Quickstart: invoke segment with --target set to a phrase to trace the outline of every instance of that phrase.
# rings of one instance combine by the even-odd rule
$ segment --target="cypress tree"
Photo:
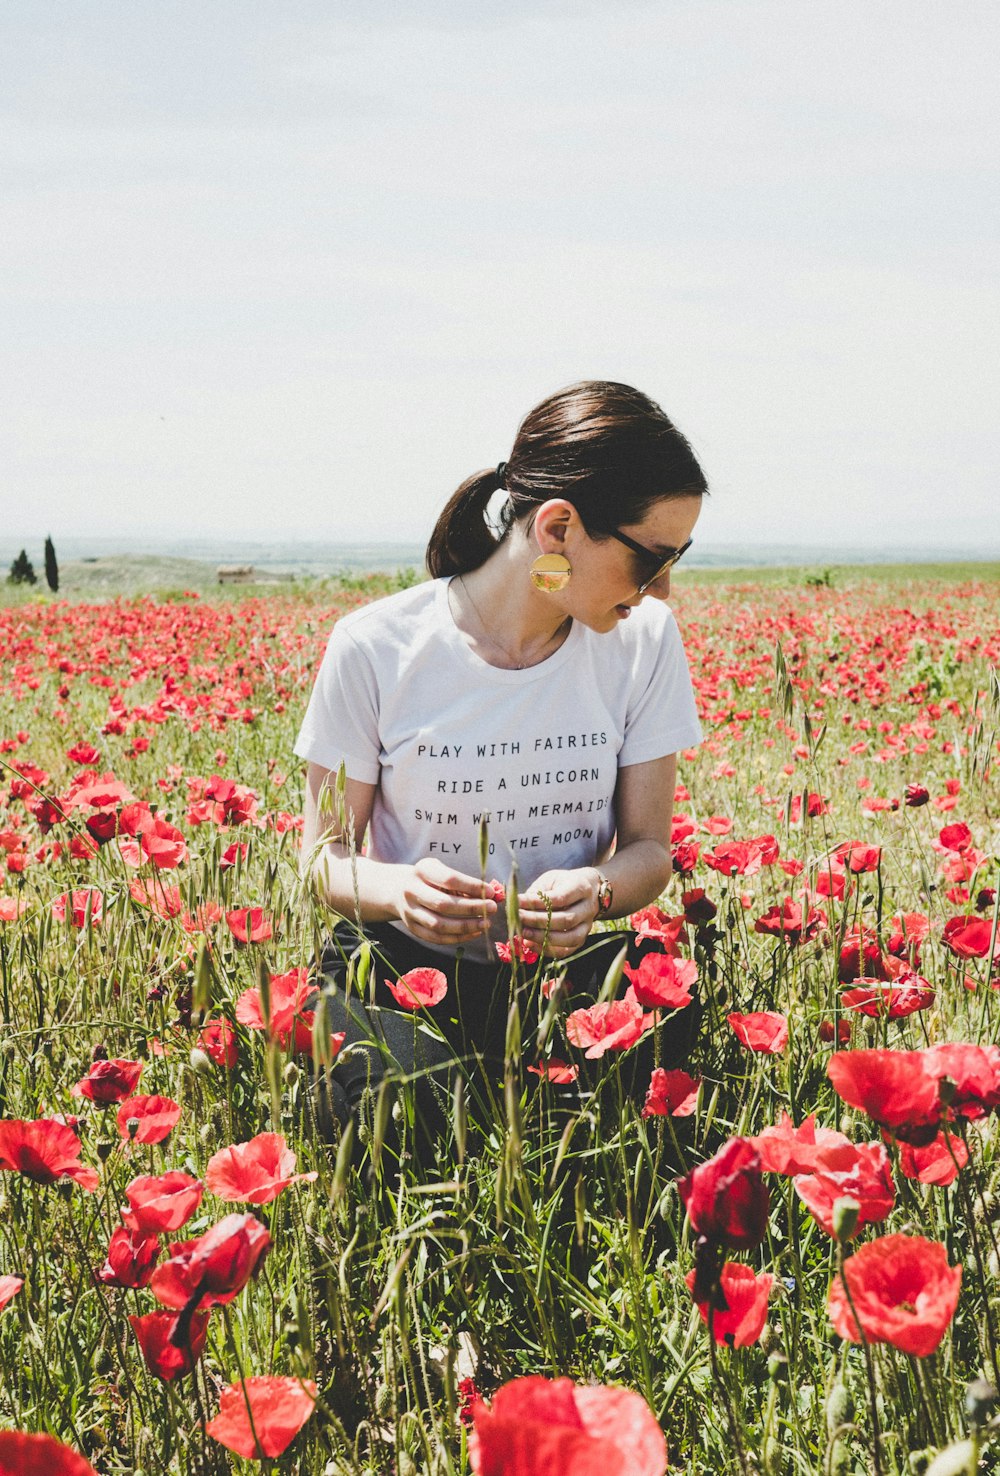
[[[34,585],[37,581],[34,569],[24,549],[22,549],[11,565],[8,579],[10,583],[17,584],[25,583]]]
[[[52,592],[57,592],[59,584],[59,574],[56,556],[51,536],[48,536],[45,541],[44,552],[46,582]]]

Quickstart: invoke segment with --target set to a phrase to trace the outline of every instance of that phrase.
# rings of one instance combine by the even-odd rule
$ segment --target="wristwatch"
[[[613,903],[613,886],[609,879],[598,870],[599,887],[597,897],[599,914],[605,914],[610,911]]]

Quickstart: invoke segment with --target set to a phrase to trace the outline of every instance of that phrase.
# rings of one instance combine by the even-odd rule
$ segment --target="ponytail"
[[[450,499],[438,519],[428,544],[425,558],[426,566],[431,577],[436,578],[470,572],[484,564],[499,542],[485,519],[490,498],[504,483],[499,468],[475,474],[464,481]]]

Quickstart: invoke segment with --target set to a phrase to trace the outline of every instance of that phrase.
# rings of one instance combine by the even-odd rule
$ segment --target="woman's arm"
[[[670,842],[676,774],[676,754],[625,767],[619,771],[615,797],[617,824],[617,849],[599,869],[613,886],[613,904],[606,917],[624,917],[654,901],[666,887],[672,872]],[[539,947],[547,934],[546,953],[561,958],[583,945],[597,917],[600,874],[596,866],[549,872],[538,878],[520,901],[523,937]],[[550,922],[546,917],[549,903],[553,909]]]
[[[342,812],[335,801],[333,815],[321,814],[320,796],[324,788],[335,791],[336,773],[310,761],[307,770],[300,870],[325,903],[341,915],[363,923],[400,919],[411,933],[425,941],[455,947],[486,931],[497,908],[484,881],[458,873],[434,858],[424,858],[413,865],[379,862],[358,854],[351,858],[351,847],[359,850],[371,816],[377,785],[346,779]]]

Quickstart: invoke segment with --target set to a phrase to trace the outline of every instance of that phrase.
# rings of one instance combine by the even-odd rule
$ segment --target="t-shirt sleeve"
[[[627,709],[625,738],[618,758],[619,767],[644,762],[671,754],[701,742],[702,736],[691,680],[682,641],[672,613],[665,610],[666,620],[659,632],[649,634],[649,643],[637,659],[635,686]]]
[[[368,657],[346,629],[339,622],[333,629],[294,748],[295,755],[336,771],[343,762],[347,777],[365,783],[376,784],[380,776],[381,744],[379,734],[379,706],[376,676]]]

